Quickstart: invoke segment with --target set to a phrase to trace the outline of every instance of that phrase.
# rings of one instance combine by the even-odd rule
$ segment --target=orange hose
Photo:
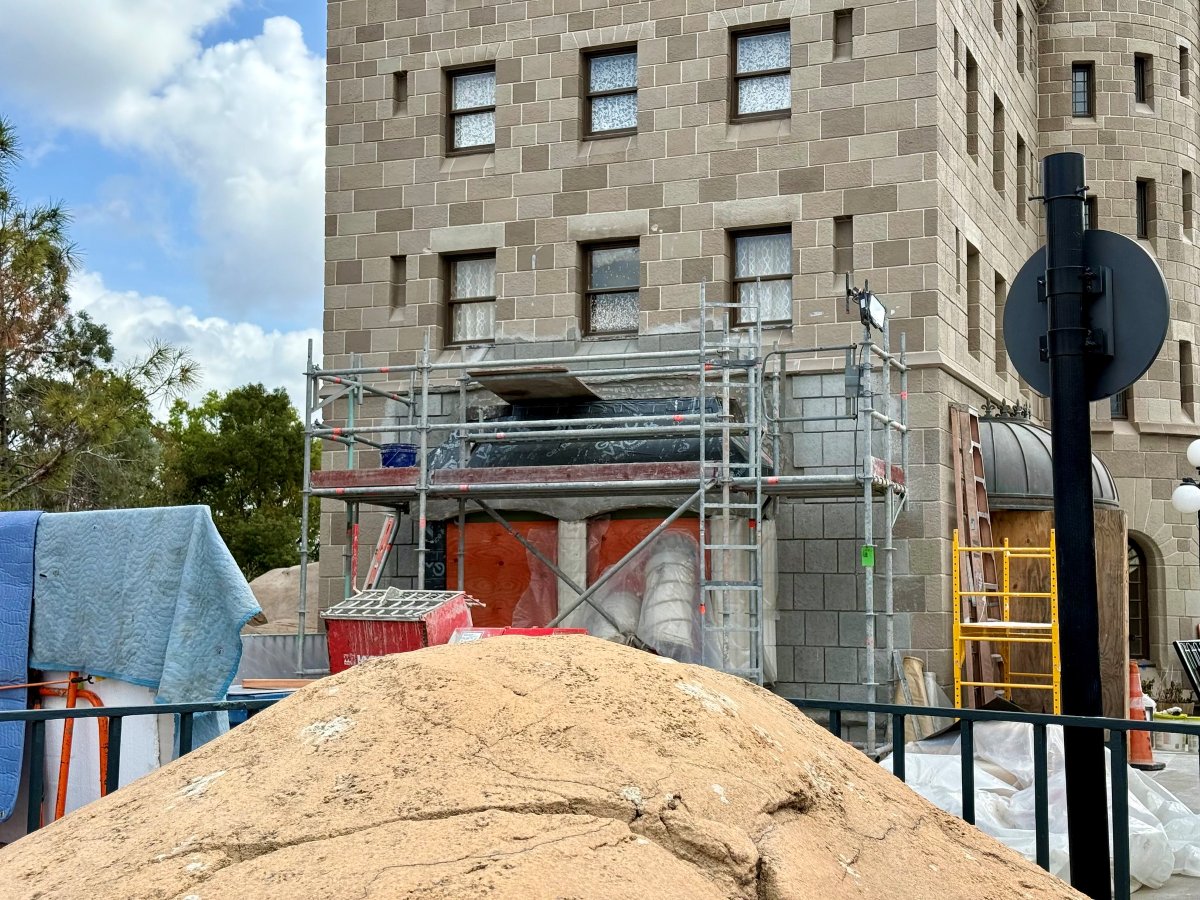
[[[98,729],[100,784],[100,797],[106,796],[107,792],[106,776],[108,767],[109,745],[109,719],[105,717],[96,718]],[[102,708],[104,704],[100,697],[94,692],[79,688],[76,693],[78,698],[82,698],[88,701],[93,708]],[[62,689],[42,687],[39,692],[43,696],[51,696],[66,697],[69,691]]]
[[[73,739],[74,719],[70,718],[64,720],[62,742],[54,821],[60,820],[65,814],[65,810],[70,768],[70,761]],[[75,708],[78,691],[78,684],[74,679],[78,677],[78,672],[70,672],[71,680],[67,687],[65,708],[70,709]]]
[[[68,684],[71,679],[65,679],[61,680],[7,685],[0,685],[0,691],[21,689],[25,688],[40,687],[61,684]]]

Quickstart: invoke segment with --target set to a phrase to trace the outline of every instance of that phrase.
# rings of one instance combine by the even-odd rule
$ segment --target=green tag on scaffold
[[[861,562],[863,567],[874,567],[875,563],[875,546],[868,544],[862,546],[861,551]]]

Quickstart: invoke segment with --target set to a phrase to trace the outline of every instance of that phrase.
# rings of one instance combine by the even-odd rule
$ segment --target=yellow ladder
[[[963,708],[963,688],[992,688],[1004,693],[1010,701],[1014,689],[1052,691],[1053,714],[1061,714],[1061,678],[1058,603],[1058,581],[1055,532],[1051,529],[1048,547],[1011,548],[1007,537],[1001,547],[979,547],[959,544],[959,530],[953,531],[953,616],[954,698],[956,708]],[[998,590],[966,591],[961,589],[960,570],[964,554],[993,553],[1001,555],[1002,579]],[[964,680],[963,673],[968,657],[968,644],[992,644],[1001,658],[1003,670],[1002,681]],[[1047,592],[1012,591],[1010,561],[1019,559],[1048,560],[1051,589]],[[1051,663],[1049,672],[1012,671],[1010,650],[1017,644],[1049,644]],[[1011,601],[1016,599],[1049,600],[1049,622],[1011,621]],[[978,621],[964,620],[964,598],[973,599],[983,598],[989,607],[995,599],[999,601],[1001,618]]]

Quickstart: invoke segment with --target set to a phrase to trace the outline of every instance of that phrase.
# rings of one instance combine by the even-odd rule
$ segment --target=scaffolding
[[[359,576],[359,515],[363,504],[390,512],[389,541],[394,541],[400,516],[409,515],[415,527],[417,589],[425,589],[429,539],[426,526],[430,503],[450,504],[457,522],[457,587],[463,590],[467,565],[465,527],[468,509],[482,511],[542,562],[574,594],[549,624],[557,624],[585,603],[612,624],[598,592],[682,515],[697,515],[700,529],[699,606],[707,662],[758,683],[764,682],[764,582],[761,522],[774,498],[862,499],[863,509],[868,699],[876,699],[873,503],[881,498],[885,506],[883,556],[887,651],[892,647],[892,526],[906,495],[907,375],[903,348],[892,354],[885,325],[881,346],[866,324],[859,341],[835,347],[775,349],[763,356],[763,330],[757,314],[748,326],[732,326],[730,303],[708,303],[701,289],[699,341],[690,348],[516,359],[466,359],[476,350],[432,351],[427,333],[415,364],[324,369],[313,362],[311,342],[306,373],[304,495],[345,503],[344,597],[368,585]],[[536,498],[598,498],[668,499],[673,510],[624,556],[587,586],[579,584],[519,533],[494,503]],[[502,422],[479,411],[471,418],[468,399],[484,397],[494,404],[496,381],[540,383],[549,376],[580,381],[611,400],[645,395],[645,386],[673,385],[678,395],[699,398],[694,412],[641,416],[634,422],[604,418],[549,418]],[[821,417],[795,413],[782,394],[788,379],[829,366],[830,354],[846,353],[847,410],[827,418],[853,422],[857,457],[836,470],[783,474],[783,431]],[[682,461],[620,461],[574,465],[469,466],[473,451],[484,444],[549,441],[616,441],[652,436],[694,439],[696,458]],[[383,468],[376,454],[395,435],[405,435],[417,450],[411,467]],[[345,446],[345,469],[313,471],[311,456],[314,438]],[[301,541],[298,649],[308,620],[308,541]],[[431,468],[431,449],[457,446],[457,468]],[[368,402],[393,405],[392,412],[368,416],[363,407]],[[302,534],[308,535],[308,502],[303,505]],[[375,558],[369,572],[377,586],[380,561]],[[456,398],[449,414],[441,409],[441,398]],[[326,424],[338,402],[337,425]]]
[[[1038,690],[1051,692],[1051,711],[1056,715],[1061,714],[1061,670],[1058,605],[1058,576],[1055,531],[1051,529],[1048,547],[1011,547],[1006,537],[1002,546],[979,547],[960,544],[959,530],[955,528],[952,539],[954,694],[955,707],[962,708],[965,698],[963,688],[988,688],[1012,702],[1014,690]],[[997,591],[965,591],[961,589],[960,570],[964,553],[1000,556],[1002,576]],[[995,646],[1003,674],[998,680],[963,678],[969,644]],[[1048,568],[1048,591],[1040,592],[1012,590],[1012,560],[1046,561]],[[1045,647],[1049,671],[1028,671],[1015,669],[1012,652],[1018,646]],[[1012,619],[1012,601],[1033,600],[1046,603],[1047,610],[1044,619],[1036,621]],[[967,600],[978,598],[984,601],[986,610],[996,607],[996,617],[972,618]]]

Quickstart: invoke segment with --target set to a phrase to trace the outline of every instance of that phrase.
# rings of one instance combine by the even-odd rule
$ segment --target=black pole
[[[1087,353],[1088,319],[1083,288],[1084,257],[1083,248],[1084,163],[1082,154],[1066,152],[1045,157],[1043,182],[1047,235],[1046,293],[1048,308],[1047,348],[1050,376],[1055,520],[1060,591],[1059,608],[1063,714],[1083,716],[1102,716],[1090,431],[1090,365]],[[1072,886],[1092,898],[1110,898],[1109,839],[1103,734],[1101,729],[1064,728],[1069,849]]]

